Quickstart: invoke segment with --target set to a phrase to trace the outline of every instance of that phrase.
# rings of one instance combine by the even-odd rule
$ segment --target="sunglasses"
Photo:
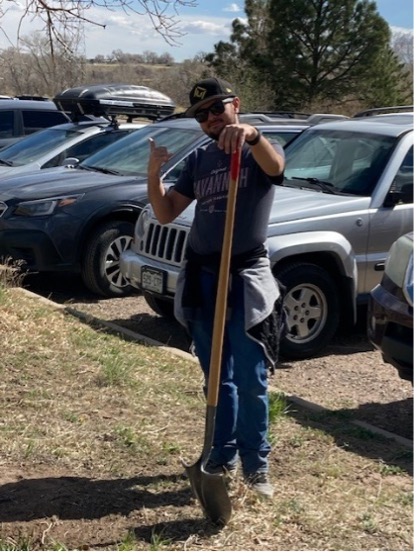
[[[226,98],[228,99],[219,100],[215,102],[210,106],[208,108],[204,108],[197,111],[194,116],[198,123],[203,123],[207,121],[210,113],[215,116],[222,115],[225,111],[225,105],[231,103],[233,100],[233,98]]]

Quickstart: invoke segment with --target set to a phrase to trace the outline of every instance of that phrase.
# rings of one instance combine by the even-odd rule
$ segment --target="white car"
[[[38,170],[60,166],[70,159],[72,163],[81,162],[86,158],[101,149],[147,124],[144,123],[119,123],[103,117],[88,120],[58,125],[37,132],[21,139],[11,145],[7,146],[0,150],[0,178],[13,176]]]

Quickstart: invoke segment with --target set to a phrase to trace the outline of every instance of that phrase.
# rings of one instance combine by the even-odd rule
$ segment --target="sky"
[[[113,50],[120,50],[126,53],[141,53],[147,50],[158,54],[169,53],[177,63],[203,52],[213,52],[215,44],[220,41],[229,41],[232,21],[236,18],[245,18],[244,0],[233,2],[226,0],[196,0],[196,8],[181,8],[177,19],[184,36],[178,39],[181,44],[170,46],[153,28],[148,17],[96,8],[88,11],[88,16],[97,22],[106,25],[106,29],[93,25],[85,25],[85,54],[87,58],[93,58],[97,55],[110,55]],[[402,30],[412,31],[414,27],[413,0],[375,0],[378,12],[395,31]],[[7,32],[7,37],[0,31],[0,49],[16,45],[17,23],[22,9],[12,4],[5,16],[0,21],[0,25]],[[20,34],[29,34],[40,27],[36,21],[25,20]]]

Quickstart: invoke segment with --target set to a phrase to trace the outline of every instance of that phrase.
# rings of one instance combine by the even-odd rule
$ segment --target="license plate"
[[[165,284],[166,272],[162,271],[149,267],[143,267],[141,275],[141,284],[143,289],[157,293],[163,294],[165,290]]]

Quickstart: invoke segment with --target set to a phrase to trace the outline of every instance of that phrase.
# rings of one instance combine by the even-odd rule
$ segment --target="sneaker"
[[[207,473],[212,474],[216,474],[223,475],[227,479],[232,479],[237,474],[238,464],[230,464],[222,465],[215,462],[209,460],[205,468],[204,469]],[[187,472],[184,470],[181,475],[181,479],[188,479]]]
[[[263,472],[258,472],[253,474],[246,477],[245,481],[251,489],[261,496],[267,498],[273,499],[274,489],[269,480],[267,473]]]
[[[227,464],[223,465],[215,462],[211,460],[209,460],[205,468],[205,471],[210,474],[222,474],[231,477],[235,476],[237,472],[237,464]]]

